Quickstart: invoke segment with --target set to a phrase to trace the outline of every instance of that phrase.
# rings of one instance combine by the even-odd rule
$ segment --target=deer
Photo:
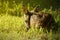
[[[50,30],[51,28],[55,28],[51,26],[54,25],[55,21],[52,15],[48,13],[46,13],[39,11],[39,6],[37,6],[32,10],[34,11],[29,11],[23,4],[22,10],[23,8],[24,15],[25,23],[27,30],[32,27],[39,28],[40,28],[41,25],[42,27],[42,28]]]

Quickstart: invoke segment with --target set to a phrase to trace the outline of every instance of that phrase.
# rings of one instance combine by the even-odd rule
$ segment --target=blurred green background
[[[0,0],[0,40],[60,40],[60,0]],[[52,29],[50,32],[46,32],[46,34],[41,27],[38,31],[38,29],[31,28],[28,32],[26,32],[26,28],[24,24],[24,16],[23,18],[24,15],[22,11],[22,6],[23,4],[26,5],[26,6],[28,10],[32,10],[36,5],[40,5],[40,7],[41,11],[50,13],[51,14],[52,14],[55,20],[57,26],[56,27],[56,28],[59,27],[57,32],[56,33],[52,33]]]

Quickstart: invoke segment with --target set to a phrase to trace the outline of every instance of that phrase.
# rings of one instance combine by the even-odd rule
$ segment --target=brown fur
[[[51,28],[51,25],[55,22],[52,15],[47,13],[43,13],[39,15],[32,15],[30,21],[30,26],[33,26],[39,28],[41,26],[44,28],[48,28],[46,29]]]
[[[44,28],[50,29],[52,24],[55,22],[53,16],[52,15],[47,13],[39,12],[38,7],[35,8],[34,11],[28,11],[23,5],[23,11],[25,14],[24,13],[25,17],[24,15],[25,19],[25,24],[27,28],[32,27],[40,28],[38,27],[42,26]]]

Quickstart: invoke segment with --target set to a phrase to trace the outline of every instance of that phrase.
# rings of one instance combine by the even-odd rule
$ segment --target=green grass
[[[26,28],[24,24],[24,19],[22,11],[22,7],[21,9],[22,5],[22,3],[18,4],[14,3],[11,5],[14,5],[10,7],[7,5],[10,5],[9,2],[3,2],[3,7],[1,4],[0,7],[1,5],[0,10],[0,40],[60,40],[60,27],[58,30],[56,33],[52,33],[52,31],[46,33],[42,31],[44,30],[41,28],[39,30],[34,28],[33,27],[28,30],[28,32],[26,32]],[[53,15],[54,18],[57,24],[55,25],[58,25],[59,28],[60,26],[60,10],[58,10],[52,11],[51,7],[50,9],[45,9],[41,11],[46,12],[47,12]],[[27,7],[30,8],[30,6]],[[32,8],[33,8],[33,7],[32,6]]]
[[[60,40],[59,36],[60,38],[60,32],[59,30],[56,34],[51,32],[46,32],[48,33],[43,32],[43,29],[42,28],[38,29],[40,30],[32,28],[27,32],[26,33],[26,28],[24,24],[24,17],[23,16],[21,17],[8,15],[0,15],[0,40],[46,40],[44,39],[48,40],[46,39],[51,40],[58,40],[56,39]]]

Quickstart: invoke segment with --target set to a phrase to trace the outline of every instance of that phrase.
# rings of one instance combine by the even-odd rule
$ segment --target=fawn
[[[39,10],[39,6],[36,6],[33,11],[26,10],[28,9],[23,5],[22,9],[23,9],[24,14],[25,24],[28,30],[30,27],[40,28],[38,27],[42,26],[44,28],[49,30],[50,28],[54,28],[50,26],[53,25],[55,21],[52,15],[48,13],[40,12]]]

